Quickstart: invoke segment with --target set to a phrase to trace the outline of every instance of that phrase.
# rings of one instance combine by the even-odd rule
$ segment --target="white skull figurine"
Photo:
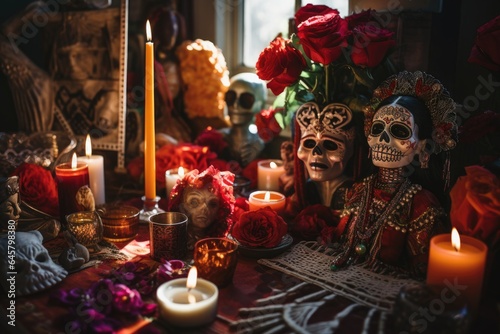
[[[249,123],[252,121],[254,114],[258,113],[264,108],[267,97],[267,90],[265,82],[259,78],[255,73],[240,73],[231,78],[229,88],[225,95],[225,101],[228,109],[228,113],[230,120],[233,125],[240,125]]]
[[[300,145],[297,151],[297,157],[304,162],[307,171],[311,180],[319,182],[333,180],[341,175],[353,153],[354,128],[344,129],[352,121],[352,113],[348,107],[342,104],[333,103],[328,105],[321,111],[316,103],[308,102],[301,106],[297,111],[296,118],[301,129],[301,138]]]
[[[22,296],[27,295],[44,290],[54,285],[67,276],[67,271],[53,262],[47,250],[42,244],[43,237],[39,231],[36,230],[27,232],[16,232],[14,239],[6,237],[0,238],[0,248],[2,255],[0,260],[1,274],[1,284],[5,291],[9,291],[15,284],[16,296]],[[15,240],[15,257],[10,255],[9,240]],[[15,259],[15,266],[11,261]],[[13,272],[17,274],[8,274]]]
[[[372,161],[375,166],[386,168],[397,168],[406,166],[410,164],[416,154],[418,154],[425,145],[425,140],[418,140],[418,127],[415,123],[412,113],[407,109],[396,103],[383,106],[375,113],[369,134],[367,140],[372,152]]]

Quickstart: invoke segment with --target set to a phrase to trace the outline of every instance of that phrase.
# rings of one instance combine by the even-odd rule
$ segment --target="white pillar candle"
[[[165,173],[166,183],[166,192],[167,198],[170,198],[170,193],[173,188],[176,184],[177,180],[183,178],[186,171],[185,171],[183,167],[178,167],[180,168],[167,170]]]
[[[211,322],[215,319],[217,313],[218,291],[217,287],[209,281],[202,279],[197,279],[196,267],[192,267],[187,278],[175,279],[164,283],[157,288],[157,298],[160,317],[172,325],[180,327],[195,327],[207,324]]]
[[[89,176],[89,185],[94,197],[95,205],[105,204],[105,188],[104,171],[104,167],[103,156],[99,155],[92,155],[92,147],[91,140],[89,135],[87,135],[85,147],[86,157],[79,157],[78,161],[88,164]]]
[[[266,190],[279,191],[279,179],[282,174],[284,174],[284,170],[283,161],[279,160],[263,160],[258,163],[258,190]]]

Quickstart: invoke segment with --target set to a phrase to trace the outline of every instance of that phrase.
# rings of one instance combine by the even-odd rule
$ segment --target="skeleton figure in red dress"
[[[456,126],[453,112],[455,105],[445,89],[435,78],[422,72],[403,72],[389,78],[375,90],[371,105],[367,110],[365,122],[365,132],[370,149],[372,162],[379,169],[376,173],[354,184],[348,193],[345,206],[336,233],[340,245],[339,252],[333,259],[331,266],[333,271],[352,264],[364,264],[373,271],[417,278],[425,278],[430,238],[441,229],[444,216],[444,211],[434,194],[411,182],[412,171],[421,168],[427,168],[431,154],[451,150],[455,145]]]

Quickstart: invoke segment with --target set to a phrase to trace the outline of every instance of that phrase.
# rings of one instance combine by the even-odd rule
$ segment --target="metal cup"
[[[184,259],[187,253],[187,228],[188,218],[185,214],[178,212],[163,212],[149,216],[150,250],[150,255],[155,261],[178,259]]]

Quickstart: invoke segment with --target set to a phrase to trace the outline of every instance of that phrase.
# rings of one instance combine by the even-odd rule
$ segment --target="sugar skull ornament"
[[[43,237],[40,232],[35,230],[28,232],[15,232],[15,240],[16,250],[15,255],[15,265],[13,266],[9,261],[13,258],[8,256],[9,237],[4,237],[0,239],[0,249],[4,256],[0,257],[1,279],[1,284],[5,291],[9,291],[11,287],[10,279],[14,276],[15,282],[16,296],[23,296],[35,293],[46,289],[56,284],[68,275],[67,271],[60,266],[53,262],[47,250],[42,244]],[[16,272],[16,275],[7,274],[11,272]]]
[[[412,162],[416,154],[418,154],[425,145],[426,139],[419,140],[418,135],[418,127],[415,123],[413,115],[409,110],[395,102],[382,107],[375,113],[368,138],[368,144],[371,150],[372,161],[375,166],[387,168],[395,168],[407,166]]]
[[[300,142],[297,152],[297,158],[302,162],[310,181],[303,191],[299,181],[297,188],[297,196],[313,198],[318,196],[312,193],[314,188],[319,194],[319,201],[323,204],[330,207],[338,205],[332,203],[336,191],[341,188],[350,179],[343,173],[354,151],[354,144],[355,130],[352,124],[352,111],[345,105],[338,103],[330,103],[322,109],[314,102],[309,102],[302,105],[298,110],[295,118],[300,130]],[[309,186],[312,181],[313,186]]]
[[[353,147],[354,129],[346,131],[342,128],[350,123],[352,119],[352,114],[349,108],[341,104],[330,104],[321,111],[317,104],[311,102],[303,105],[297,112],[296,118],[301,128],[302,135],[297,153],[297,157],[303,161],[312,181],[326,181],[331,180],[339,176],[343,173],[345,167],[353,152]]]

